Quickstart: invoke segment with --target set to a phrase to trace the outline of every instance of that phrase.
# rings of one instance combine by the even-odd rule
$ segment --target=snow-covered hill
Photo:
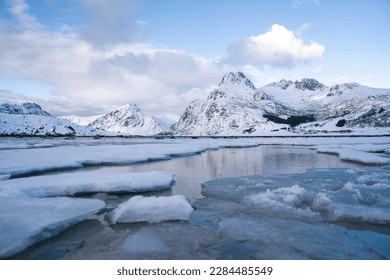
[[[155,135],[169,131],[170,127],[178,120],[173,117],[161,115],[162,116],[157,116],[145,111],[135,104],[129,103],[106,114],[98,116],[86,117],[68,116],[70,117],[60,117],[62,119],[70,121],[80,125],[85,125],[103,130],[125,134],[136,135]]]
[[[109,133],[93,128],[76,125],[65,120],[60,120],[52,116],[41,108],[38,104],[32,103],[24,103],[20,105],[16,104],[10,104],[6,103],[4,104],[0,104],[0,135],[5,136],[83,136],[106,135],[110,135]]]
[[[287,130],[289,126],[285,123],[272,121],[269,116],[289,116],[299,114],[293,109],[291,109],[270,97],[268,94],[260,89],[256,89],[252,82],[241,72],[231,73],[224,76],[216,89],[212,91],[204,103],[197,101],[192,103],[186,110],[174,128],[175,133],[182,135],[261,135],[278,130],[288,134]]]
[[[75,115],[72,115],[68,116],[62,116],[58,117],[58,119],[68,121],[75,124],[83,126],[87,126],[92,122],[103,115],[92,116],[86,117],[82,117]]]
[[[270,84],[262,88],[271,97],[278,100],[283,104],[289,104],[293,109],[297,110],[306,115],[312,114],[316,121],[309,124],[300,125],[296,131],[313,133],[318,132],[347,131],[358,131],[362,132],[376,129],[380,134],[390,130],[385,128],[390,128],[390,89],[384,89],[372,88],[355,83],[349,83],[339,84],[329,87],[324,85],[313,79],[304,79],[295,82],[283,80],[277,83]]]
[[[382,134],[390,132],[390,90],[371,88],[354,83],[342,84],[328,87],[314,79],[303,79],[295,82],[283,80],[257,89],[249,79],[241,72],[226,74],[216,89],[210,93],[206,101],[202,103],[198,101],[192,103],[188,106],[178,122],[173,128],[175,133],[182,135],[249,135],[313,133],[355,132],[373,134]]]

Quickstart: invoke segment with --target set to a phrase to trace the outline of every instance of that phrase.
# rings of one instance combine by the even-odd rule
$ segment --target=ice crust
[[[113,211],[110,221],[112,224],[119,223],[126,223],[143,222],[158,223],[163,221],[176,220],[188,220],[189,216],[193,210],[191,206],[187,201],[183,195],[175,195],[174,196],[164,197],[150,197],[136,196],[121,204]]]
[[[23,250],[35,243],[43,240],[55,235],[76,223],[83,220],[96,213],[106,205],[100,200],[68,198],[22,198],[0,197],[0,258],[6,258]]]
[[[358,144],[354,145],[323,145],[315,147],[318,152],[338,155],[340,159],[347,161],[357,162],[358,163],[372,165],[386,165],[390,163],[390,158],[387,152],[388,149],[390,149],[390,145],[388,144],[375,145],[369,144]]]
[[[364,228],[387,226],[390,224],[390,175],[388,167],[358,171],[347,169],[315,169],[293,174],[276,174],[222,179],[205,182],[202,187],[202,194],[206,197],[200,199],[194,204],[195,210],[191,217],[192,222],[216,230],[223,241],[227,244],[243,244],[249,242],[254,250],[248,258],[261,259],[389,259],[390,255],[388,250],[379,250],[374,241],[366,237],[361,230],[350,230],[347,225],[352,222],[357,229],[359,224]],[[382,233],[375,233],[385,242],[383,246],[390,246],[390,237]]]
[[[171,159],[173,157],[194,155],[209,150],[232,145],[236,147],[245,147],[256,144],[255,139],[249,140],[234,141],[224,140],[219,141],[207,139],[203,139],[198,141],[184,140],[178,140],[171,142],[155,142],[151,143],[147,142],[134,143],[122,142],[114,144],[104,144],[87,146],[79,144],[75,146],[66,145],[59,141],[59,146],[43,148],[15,149],[10,149],[0,150],[0,175],[9,174],[12,176],[18,176],[32,173],[68,169],[81,168],[87,166],[112,165],[129,164]]]
[[[93,172],[80,172],[40,176],[36,176],[29,178],[21,178],[4,181],[0,181],[0,196],[16,196],[25,195],[31,197],[42,197],[71,196],[80,193],[87,193],[102,192],[111,193],[126,192],[130,193],[160,190],[170,188],[174,178],[174,174],[166,172],[158,171],[135,173],[123,173]]]
[[[388,169],[384,168],[377,170],[356,171],[340,169],[313,169],[304,173],[269,175],[224,179],[207,182],[203,184],[202,194],[209,197],[247,205],[249,211],[261,211],[262,215],[267,215],[317,221],[348,221],[384,224],[390,223],[390,191]]]

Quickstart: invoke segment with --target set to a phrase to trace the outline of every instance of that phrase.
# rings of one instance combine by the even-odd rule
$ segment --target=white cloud
[[[52,31],[40,26],[36,18],[28,14],[28,6],[22,1],[12,3],[14,19],[7,21],[0,19],[0,77],[31,80],[52,88],[51,94],[33,100],[30,94],[26,93],[26,100],[35,101],[43,105],[49,105],[45,109],[54,114],[62,114],[80,113],[84,115],[102,113],[129,102],[134,102],[148,110],[181,114],[190,102],[189,97],[194,97],[198,93],[204,97],[203,91],[192,91],[193,88],[203,88],[217,82],[231,68],[210,60],[184,52],[163,47],[156,47],[152,45],[117,41],[114,37],[111,43],[102,48],[85,38],[83,34],[76,33],[72,31]],[[19,95],[12,98],[3,92],[1,98],[4,102],[7,96],[9,100],[21,101],[23,97]],[[15,29],[13,25],[15,21],[20,22],[20,28]],[[85,1],[89,3],[95,3],[95,1]]]
[[[39,103],[49,112],[56,115],[76,114],[83,115],[90,115],[103,113],[129,102],[134,102],[148,110],[158,113],[172,113],[181,114],[189,103],[194,99],[205,99],[210,91],[210,86],[217,85],[222,76],[228,72],[240,70],[248,72],[250,78],[260,75],[257,65],[291,66],[320,58],[324,50],[323,46],[317,43],[308,44],[296,38],[292,32],[279,25],[274,25],[271,31],[261,35],[242,40],[229,46],[230,62],[234,62],[235,66],[230,63],[213,60],[170,48],[134,42],[137,34],[133,12],[137,9],[138,1],[111,1],[95,0],[76,0],[90,10],[91,21],[79,32],[75,29],[49,29],[40,24],[39,20],[29,13],[29,7],[24,0],[16,0],[9,3],[11,17],[6,20],[0,18],[0,77],[7,78],[25,79],[46,86],[52,90],[49,94],[17,94],[4,87],[0,89],[0,102],[31,101]],[[115,34],[110,28],[120,31],[126,29],[125,34]],[[92,27],[100,28],[97,33],[92,34]],[[122,22],[128,16],[130,21]],[[260,79],[265,80],[264,74]]]
[[[35,17],[29,14],[29,7],[27,3],[23,0],[9,0],[7,1],[10,7],[9,12],[14,16],[16,28],[26,28],[30,29],[35,28],[33,29],[41,28],[41,26],[38,22]]]
[[[230,62],[239,65],[270,65],[280,67],[290,67],[320,59],[325,51],[325,46],[315,42],[306,43],[295,36],[293,32],[281,25],[274,24],[269,32],[244,39],[238,42],[233,43],[228,46],[228,53]]]
[[[312,23],[311,23],[305,22],[307,23],[302,24],[300,27],[295,30],[295,35],[296,33],[297,37],[302,37],[302,36],[312,25]]]

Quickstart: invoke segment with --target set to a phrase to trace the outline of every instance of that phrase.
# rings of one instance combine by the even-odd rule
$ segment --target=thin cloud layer
[[[118,43],[122,43],[135,42],[142,32],[141,28],[136,18],[136,14],[142,5],[141,0],[117,0],[113,1],[101,0],[78,0],[84,7],[87,13],[87,21],[81,33],[85,40],[97,47],[111,45]]]
[[[273,24],[270,31],[260,35],[247,38],[229,45],[227,50],[229,59],[230,62],[237,65],[269,65],[279,67],[290,67],[320,59],[325,51],[325,46],[315,42],[306,43],[295,36],[293,32],[281,25]]]

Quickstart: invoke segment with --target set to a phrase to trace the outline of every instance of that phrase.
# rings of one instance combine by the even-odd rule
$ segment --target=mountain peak
[[[230,72],[224,76],[219,84],[219,86],[225,85],[236,84],[243,84],[253,89],[255,89],[255,87],[251,81],[241,72]]]
[[[304,91],[307,90],[313,91],[318,90],[325,88],[325,85],[314,79],[310,78],[302,78],[301,80],[297,80],[294,82],[290,80],[287,80],[283,79],[278,82],[274,82],[268,85],[268,86],[281,88],[281,89],[285,90],[291,86],[296,88],[296,89]]]
[[[50,114],[43,110],[38,104],[29,102],[24,103],[20,105],[16,104],[7,104],[9,103],[0,104],[0,113],[10,114],[29,115],[35,115],[50,116]]]
[[[325,86],[321,83],[314,79],[310,78],[302,78],[301,80],[297,81],[294,82],[295,89],[296,88],[302,90],[309,90],[314,91],[318,89],[323,89]]]
[[[116,109],[117,111],[128,110],[134,111],[137,112],[142,111],[142,110],[137,104],[133,103],[130,102],[130,103],[124,105]]]

